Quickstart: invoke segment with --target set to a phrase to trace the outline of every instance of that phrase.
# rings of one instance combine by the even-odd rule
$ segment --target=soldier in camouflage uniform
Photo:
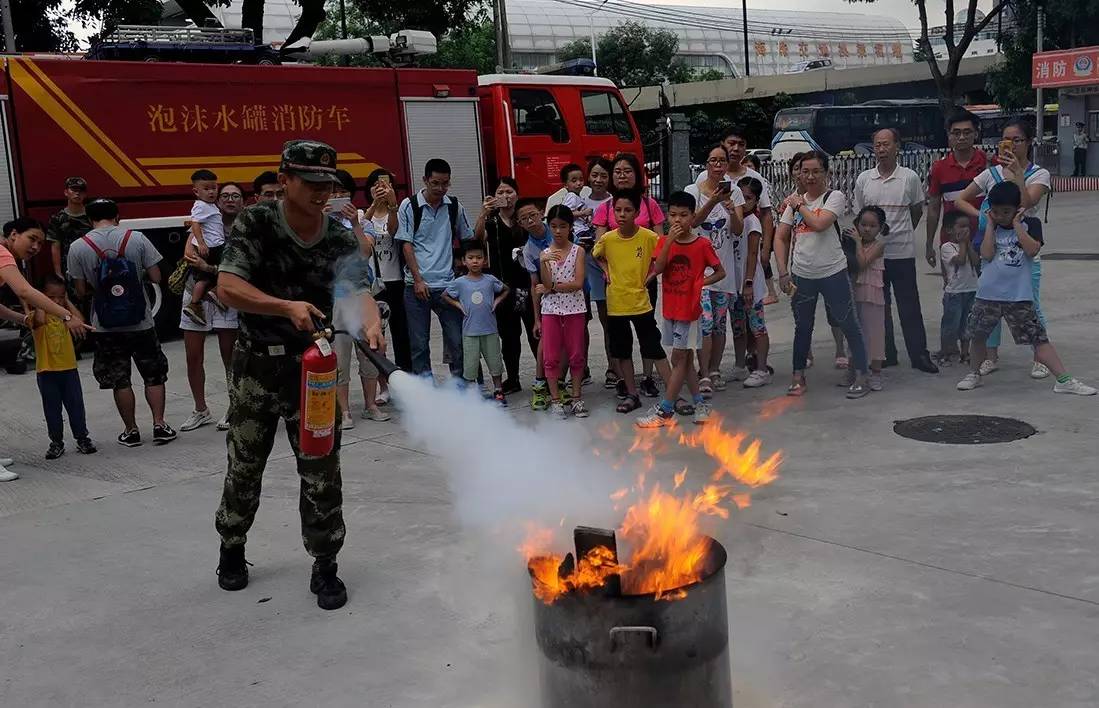
[[[227,474],[215,524],[222,540],[218,570],[219,584],[224,590],[241,590],[249,582],[243,547],[259,504],[262,476],[281,417],[301,476],[300,509],[303,541],[307,551],[315,558],[310,583],[320,608],[335,609],[346,603],[346,589],[337,575],[336,555],[343,545],[345,529],[342,513],[342,485],[339,459],[340,431],[336,425],[334,450],[321,458],[302,456],[299,445],[300,381],[302,352],[311,344],[315,317],[331,321],[336,262],[365,257],[371,245],[323,213],[335,180],[336,152],[324,143],[299,140],[284,145],[279,180],[285,192],[283,201],[253,205],[239,214],[227,241],[219,271],[218,289],[224,302],[240,311],[240,329],[230,365],[230,396]],[[369,291],[373,275],[368,268],[354,286],[363,303],[363,335],[370,346],[379,347],[382,339],[378,309]]]
[[[86,214],[84,205],[87,191],[86,181],[80,177],[68,177],[65,182],[66,206],[51,217],[46,228],[46,238],[50,244],[55,275],[64,280],[69,248],[73,242],[83,237],[92,229],[92,224]]]

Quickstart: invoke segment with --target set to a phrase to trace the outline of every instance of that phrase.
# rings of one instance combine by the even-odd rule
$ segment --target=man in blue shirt
[[[405,267],[406,288],[404,295],[414,375],[431,376],[430,345],[430,315],[434,311],[442,329],[444,345],[452,378],[462,377],[462,352],[461,313],[443,302],[443,294],[454,277],[453,262],[456,241],[472,239],[474,235],[464,209],[456,199],[446,194],[450,186],[451,168],[445,160],[435,158],[427,161],[424,169],[423,188],[414,196],[404,199],[398,210],[398,229],[394,239],[401,243]]]

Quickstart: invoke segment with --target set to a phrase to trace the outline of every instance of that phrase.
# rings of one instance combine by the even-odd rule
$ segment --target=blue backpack
[[[132,232],[127,230],[114,257],[110,257],[93,242],[88,235],[82,238],[98,256],[98,283],[93,302],[93,306],[100,326],[107,328],[115,328],[133,326],[142,322],[146,313],[146,300],[138,265],[124,257],[127,244]]]
[[[977,231],[972,240],[974,248],[979,250],[982,241],[987,227],[990,204],[988,195],[986,195],[980,208]],[[1001,172],[990,167],[989,170],[996,184],[1000,184],[1004,181]],[[1039,169],[1038,165],[1032,163],[1026,170],[1024,174],[1024,181],[1030,177]]]

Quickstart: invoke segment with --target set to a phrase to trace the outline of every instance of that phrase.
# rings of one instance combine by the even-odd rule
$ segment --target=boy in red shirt
[[[681,414],[692,415],[694,423],[701,424],[709,419],[710,409],[700,392],[696,368],[693,364],[694,351],[702,348],[700,321],[702,313],[701,298],[702,288],[725,278],[726,273],[709,239],[699,237],[691,228],[697,202],[692,195],[681,191],[670,195],[668,213],[671,226],[668,236],[662,236],[657,245],[657,255],[650,279],[662,274],[663,345],[672,348],[671,369],[664,398],[649,414],[638,419],[637,426],[644,428],[654,428],[669,425],[674,417],[679,393],[685,381],[693,397],[693,406],[680,407]]]

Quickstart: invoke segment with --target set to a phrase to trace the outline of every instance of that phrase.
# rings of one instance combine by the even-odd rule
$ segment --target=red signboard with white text
[[[1037,53],[1032,56],[1032,87],[1037,88],[1063,87],[1099,84],[1099,46],[1094,46],[1069,50]]]

